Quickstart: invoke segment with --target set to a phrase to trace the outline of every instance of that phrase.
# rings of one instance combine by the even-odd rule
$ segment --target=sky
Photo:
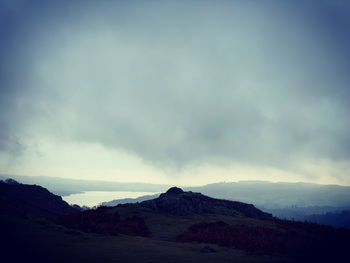
[[[348,1],[327,0],[293,1],[191,1],[85,1],[1,0],[0,5],[0,174],[10,174],[121,181],[197,185],[221,181],[260,180],[350,185],[350,38],[350,5]]]

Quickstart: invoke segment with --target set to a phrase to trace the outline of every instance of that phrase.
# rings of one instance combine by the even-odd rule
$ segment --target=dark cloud
[[[66,2],[34,5],[26,10],[21,3],[11,9],[11,14],[2,18],[1,32],[3,41],[0,47],[3,59],[0,65],[1,89],[0,109],[3,113],[0,122],[5,127],[0,134],[0,150],[19,149],[18,138],[50,136],[66,140],[95,142],[136,154],[146,160],[161,166],[183,166],[190,163],[204,162],[231,161],[289,167],[299,158],[316,158],[336,160],[350,160],[350,129],[347,120],[349,113],[349,45],[349,5],[332,1],[311,1],[312,5],[290,2],[220,2],[179,2],[157,2],[130,4],[91,1],[83,6]]]

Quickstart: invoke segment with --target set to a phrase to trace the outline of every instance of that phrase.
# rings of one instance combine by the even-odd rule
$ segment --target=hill
[[[242,181],[233,183],[218,183],[195,187],[185,187],[184,189],[191,191],[197,191],[212,197],[221,198],[229,200],[238,200],[242,202],[253,203],[257,207],[273,215],[282,219],[288,219],[321,223],[337,227],[349,227],[349,220],[342,217],[333,216],[328,213],[339,213],[345,210],[350,210],[350,187],[334,185],[322,185],[306,183],[274,183],[263,181]],[[102,205],[109,206],[114,206],[120,204],[140,202],[155,198],[159,195],[152,196],[142,196],[138,198],[118,199],[102,203]]]
[[[74,262],[78,261],[91,262],[199,262],[320,262],[324,260],[336,262],[349,260],[348,252],[350,240],[350,231],[310,223],[280,220],[250,204],[209,197],[197,192],[185,191],[174,186],[157,198],[133,204],[122,204],[112,207],[101,207],[84,211],[75,211],[71,214],[57,213],[54,219],[42,220],[20,217],[10,209],[1,210],[0,219],[0,226],[3,237],[7,242],[3,245],[4,251],[17,260],[41,262]],[[48,199],[55,196],[39,186],[30,186],[27,197],[31,200],[40,200],[39,195]],[[29,188],[25,185],[1,183],[2,185]],[[29,204],[22,206],[26,210]]]
[[[240,202],[211,198],[200,193],[186,192],[174,186],[157,198],[133,204],[124,204],[113,207],[101,207],[95,210],[89,218],[95,218],[95,224],[91,224],[91,219],[83,223],[80,217],[78,226],[74,220],[67,220],[68,216],[63,216],[59,222],[67,227],[74,227],[80,230],[98,233],[106,233],[110,229],[110,234],[126,234],[147,237],[153,240],[159,240],[177,242],[197,242],[205,244],[215,244],[233,249],[237,249],[258,255],[284,255],[288,258],[300,262],[315,259],[319,261],[326,258],[345,258],[350,238],[350,232],[345,230],[337,230],[333,228],[312,223],[276,219],[270,214],[263,212],[252,205]],[[128,225],[130,221],[140,231],[118,232],[120,225]],[[110,219],[117,216],[118,220],[114,221]],[[147,232],[143,228],[147,226]]]
[[[31,185],[21,184],[12,179],[9,179],[5,181],[0,181],[0,212],[3,214],[8,214],[29,217],[54,217],[65,214],[76,212],[77,210],[69,205],[59,196],[53,194],[43,187],[36,185]]]
[[[262,218],[271,218],[271,215],[263,212],[250,204],[246,204],[241,202],[217,199],[206,196],[199,193],[190,192],[185,192],[181,189],[176,187],[172,187],[167,192],[162,194],[157,198],[151,200],[143,201],[140,205],[143,207],[148,208],[155,212],[162,213],[169,213],[175,215],[207,214],[225,215],[234,216],[241,214],[248,217],[264,219]]]
[[[216,199],[205,196],[199,193],[185,192],[179,188],[173,187],[156,198],[139,203],[118,205],[114,207],[100,207],[95,210],[90,210],[78,213],[75,218],[71,215],[60,217],[58,223],[63,224],[68,227],[72,227],[82,230],[88,230],[99,233],[106,232],[110,229],[112,234],[116,234],[120,228],[119,224],[127,224],[132,221],[140,227],[141,231],[134,231],[135,234],[147,232],[147,236],[158,239],[175,241],[177,236],[184,231],[191,225],[205,220],[214,221],[220,219],[226,220],[229,222],[255,222],[260,223],[260,220],[273,217],[269,214],[265,213],[251,205],[238,202]],[[143,230],[142,224],[147,225],[148,231]],[[88,220],[81,220],[82,217],[90,219]]]
[[[333,210],[343,209],[350,206],[350,187],[337,185],[324,185],[308,183],[295,183],[279,182],[275,183],[266,181],[241,181],[237,182],[216,183],[200,186],[187,186],[183,188],[187,191],[200,192],[208,196],[230,200],[240,201],[247,203],[252,203],[256,206],[264,210],[268,210],[289,209],[293,207],[315,209],[316,206],[318,209],[317,213],[329,212]],[[109,202],[105,202],[104,205],[111,206],[121,203],[136,202],[144,201],[144,199],[152,199],[153,196],[146,196],[139,199],[115,200]]]

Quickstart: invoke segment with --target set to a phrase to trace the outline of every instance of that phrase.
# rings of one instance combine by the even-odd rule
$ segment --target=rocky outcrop
[[[272,217],[271,215],[263,212],[252,205],[240,202],[217,199],[206,196],[199,193],[190,192],[186,192],[179,188],[174,187],[169,189],[166,193],[161,194],[158,198],[142,202],[141,206],[152,210],[153,211],[161,213],[167,213],[175,215],[202,214],[217,214],[234,216],[241,214],[245,216],[263,219]]]

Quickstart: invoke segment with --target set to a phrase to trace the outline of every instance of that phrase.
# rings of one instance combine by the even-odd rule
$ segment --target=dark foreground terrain
[[[216,251],[209,253],[205,253],[206,244],[192,243],[181,243],[134,236],[120,235],[116,236],[87,233],[59,227],[48,222],[27,220],[1,216],[1,227],[2,239],[4,243],[2,246],[3,251],[1,254],[9,260],[2,262],[126,262],[181,262],[281,262],[291,262],[280,256],[246,254],[245,251],[232,249],[210,244],[209,246]]]
[[[157,198],[139,203],[120,205],[113,207],[100,207],[94,210],[80,211],[71,208],[60,198],[38,187],[19,184],[6,184],[2,182],[0,196],[1,212],[0,216],[1,246],[1,256],[8,262],[349,262],[349,252],[350,236],[349,231],[310,223],[296,222],[277,219],[249,204],[210,198],[199,193],[185,192],[178,188],[172,188]],[[24,189],[32,188],[33,192],[24,206],[12,205],[8,192],[18,204]],[[16,207],[23,212],[16,211]],[[50,205],[44,204],[46,200]],[[18,196],[14,195],[17,190]],[[40,204],[39,209],[36,204]]]

